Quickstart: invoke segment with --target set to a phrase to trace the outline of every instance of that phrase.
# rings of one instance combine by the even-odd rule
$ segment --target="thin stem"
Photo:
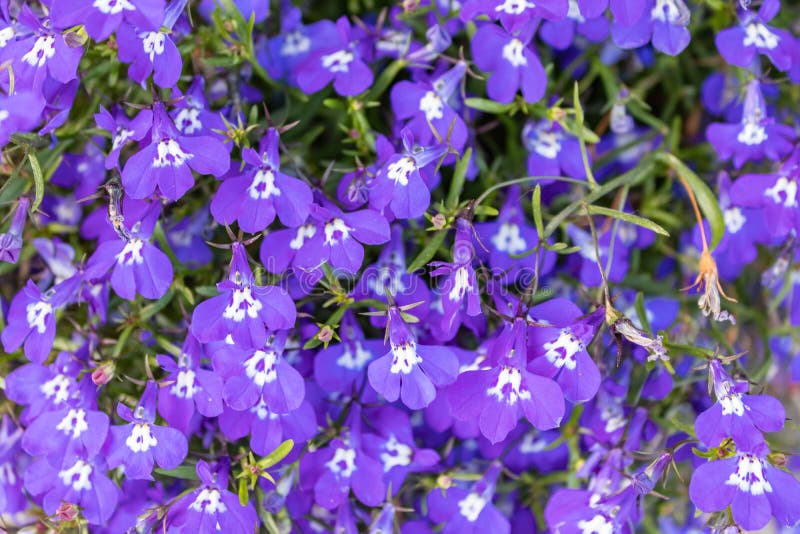
[[[586,181],[560,176],[527,176],[499,183],[492,186],[487,189],[475,200],[474,205],[476,207],[482,203],[491,193],[499,189],[510,186],[523,183],[540,180],[550,180],[561,181],[578,185],[589,187],[589,185]]]

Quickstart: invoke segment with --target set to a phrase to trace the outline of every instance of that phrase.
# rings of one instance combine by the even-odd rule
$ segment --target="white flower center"
[[[754,121],[745,121],[742,129],[738,134],[737,139],[740,143],[752,146],[753,145],[761,145],[768,137],[764,127]]]
[[[510,405],[516,404],[519,399],[526,400],[531,398],[530,392],[526,389],[521,387],[522,377],[520,370],[513,367],[504,367],[499,374],[496,384],[487,390],[487,395],[495,397],[500,402]]]
[[[359,341],[355,341],[353,344],[355,351],[351,350],[351,344],[346,342],[344,351],[336,361],[338,366],[351,370],[362,370],[371,357],[371,353],[364,349]]]
[[[37,333],[42,334],[46,331],[47,326],[46,321],[53,311],[52,305],[43,301],[37,301],[29,304],[26,307],[26,319],[29,327],[36,329]]]
[[[295,250],[299,250],[307,239],[311,238],[315,235],[317,230],[315,226],[311,224],[307,224],[299,227],[296,234],[295,238],[290,241],[289,245],[291,249]]]
[[[135,8],[131,3],[126,0],[94,0],[93,7],[97,8],[102,13],[108,15],[115,15],[125,10],[134,12]]]
[[[496,7],[495,8],[495,12],[503,12],[512,15],[520,15],[527,9],[536,7],[536,3],[524,0],[504,0],[504,2]]]
[[[165,49],[165,45],[166,35],[160,32],[145,32],[138,35],[142,40],[143,51],[149,56],[151,62],[153,62],[156,55],[161,55]]]
[[[347,240],[352,229],[346,225],[346,224],[341,218],[334,218],[325,224],[324,230],[325,234],[325,244],[332,245],[336,245]]]
[[[527,244],[520,234],[520,229],[518,225],[513,223],[503,223],[500,227],[496,234],[493,235],[491,239],[492,243],[497,250],[501,252],[506,252],[510,254],[517,254],[527,249]]]
[[[419,110],[423,111],[428,121],[432,121],[436,119],[441,119],[443,116],[443,103],[441,98],[433,91],[427,91],[419,103]]]
[[[44,35],[37,38],[32,49],[23,55],[22,60],[32,66],[39,68],[43,66],[48,60],[54,56],[55,52],[55,37],[52,35]]]
[[[525,48],[523,43],[518,39],[514,38],[505,45],[502,50],[502,57],[511,63],[513,67],[518,67],[527,65],[527,60],[523,53]]]
[[[474,492],[471,492],[464,498],[458,502],[460,514],[470,522],[475,522],[478,518],[483,509],[487,503],[486,499]]]
[[[737,233],[743,227],[746,222],[746,218],[739,207],[732,207],[724,211],[724,219],[726,228],[729,233],[733,234]]]
[[[729,477],[725,483],[727,485],[738,486],[739,490],[754,495],[760,495],[772,492],[772,486],[765,478],[763,472],[763,466],[761,460],[752,454],[744,454],[739,457],[736,470]]]
[[[779,36],[771,32],[765,25],[758,22],[752,22],[745,27],[745,37],[743,42],[744,46],[754,46],[758,48],[775,49],[778,45],[780,40]]]
[[[257,387],[261,388],[266,384],[273,382],[277,378],[276,368],[279,358],[278,354],[273,350],[264,351],[258,350],[244,362],[245,371],[248,378],[250,378]]]
[[[585,17],[581,14],[579,4],[578,6],[577,0],[569,0],[567,18],[575,21],[579,23],[583,23],[586,21]]]
[[[91,465],[82,460],[78,460],[73,466],[68,469],[59,471],[58,475],[62,482],[66,486],[71,486],[74,491],[92,490],[92,485],[89,478],[93,470]]]
[[[581,534],[614,534],[614,524],[601,514],[596,514],[590,521],[582,520],[578,521],[577,525],[581,530]]]
[[[220,492],[218,490],[209,488],[204,488],[190,505],[189,508],[197,512],[202,512],[208,514],[224,513],[228,510],[225,505],[221,500]]]
[[[153,166],[159,168],[170,166],[176,167],[184,164],[187,160],[193,158],[192,154],[184,152],[176,141],[172,139],[165,139],[158,142],[157,149],[157,155],[153,162]]]
[[[76,439],[89,428],[85,418],[86,412],[82,409],[70,409],[67,414],[59,423],[55,428],[67,435],[71,435],[71,439]]]
[[[201,389],[195,385],[195,372],[187,368],[187,370],[181,370],[177,375],[175,383],[170,387],[170,393],[179,398],[190,399]]]
[[[390,372],[394,374],[409,374],[418,363],[422,362],[422,358],[416,353],[416,343],[412,340],[398,345],[391,344],[391,349],[393,356]]]
[[[345,73],[349,71],[349,64],[354,60],[354,56],[352,52],[345,50],[340,50],[331,54],[325,55],[321,58],[323,68],[324,68],[331,72],[337,73],[341,72]]]
[[[330,471],[345,478],[349,478],[356,469],[355,461],[356,451],[353,449],[341,448],[337,448],[332,459],[325,464]]]
[[[403,186],[407,186],[409,175],[417,168],[415,160],[412,158],[407,156],[389,165],[387,172],[388,177],[397,184]]]
[[[259,312],[263,306],[259,300],[253,298],[250,286],[234,290],[229,304],[225,310],[223,316],[236,322],[240,322],[244,320],[246,316],[252,319],[257,318]]]
[[[49,399],[54,398],[53,400],[54,404],[59,404],[65,401],[69,398],[69,389],[72,381],[65,375],[60,374],[40,386],[40,391]]]
[[[781,177],[776,181],[775,185],[765,190],[764,194],[769,197],[777,204],[781,204],[787,208],[793,208],[798,206],[797,196],[798,190],[797,180]],[[781,194],[783,194],[783,198],[781,198]]]
[[[391,434],[389,438],[383,446],[384,451],[379,454],[384,467],[384,472],[388,472],[393,468],[397,466],[407,466],[411,463],[411,459],[413,454],[413,449],[407,445],[398,441],[395,435]]]
[[[575,355],[580,351],[584,350],[584,345],[572,332],[568,327],[561,330],[558,338],[552,341],[546,343],[542,346],[546,351],[545,355],[549,362],[559,369],[566,367],[570,372],[576,368],[576,360]]]
[[[280,51],[280,55],[285,56],[291,56],[301,54],[307,52],[310,48],[311,40],[299,31],[293,31],[287,34],[286,34]]]
[[[17,481],[17,477],[13,467],[9,461],[4,463],[0,463],[0,484],[9,485],[14,485]]]
[[[275,176],[273,170],[269,169],[259,169],[256,173],[251,184],[250,185],[247,190],[250,197],[255,200],[264,200],[268,199],[272,196],[280,196],[281,192],[280,189],[275,186]]]
[[[120,127],[118,128],[112,141],[112,151],[117,149],[121,147],[128,139],[132,137],[134,131],[126,129]]]
[[[553,131],[549,131],[544,128],[537,129],[537,136],[533,143],[533,150],[540,155],[548,159],[555,159],[558,155],[560,153],[562,136],[559,132]]]
[[[656,0],[655,6],[651,9],[651,20],[656,20],[670,24],[680,23],[684,22],[688,14],[684,5],[679,6],[676,0]]]
[[[11,40],[13,40],[16,34],[14,28],[11,26],[9,26],[4,28],[0,29],[0,48],[4,48]]]
[[[150,432],[149,424],[145,423],[138,423],[133,425],[131,433],[126,440],[126,445],[132,452],[146,452],[151,447],[155,447],[158,443],[155,437]]]
[[[175,123],[179,131],[187,135],[191,135],[202,130],[202,123],[199,119],[200,110],[193,107],[181,108],[175,120]]]
[[[542,438],[536,439],[532,433],[527,433],[524,437],[519,446],[519,451],[524,454],[532,454],[541,452],[546,449],[549,444],[546,440]]]
[[[454,284],[448,295],[449,300],[454,301],[459,301],[463,299],[467,291],[473,289],[472,285],[470,281],[469,270],[467,266],[462,266],[456,270],[454,278]]]
[[[121,252],[116,255],[116,260],[119,265],[129,267],[135,264],[138,265],[143,263],[143,257],[141,253],[144,243],[144,241],[138,238],[134,238],[127,242]]]
[[[376,275],[367,277],[367,286],[378,295],[385,296],[387,292],[393,295],[399,294],[407,289],[406,285],[402,279],[402,272],[396,267],[389,265],[381,265],[378,269]]]

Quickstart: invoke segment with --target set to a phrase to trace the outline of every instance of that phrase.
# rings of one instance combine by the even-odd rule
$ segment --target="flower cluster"
[[[800,380],[800,155],[795,115],[800,77],[800,39],[791,32],[800,11],[788,1],[688,2],[681,0],[414,0],[375,9],[374,2],[323,3],[306,13],[288,1],[230,0],[0,0],[0,342],[0,517],[12,529],[107,532],[532,532],[735,531],[800,525],[800,485],[791,451],[800,443],[788,428]]]

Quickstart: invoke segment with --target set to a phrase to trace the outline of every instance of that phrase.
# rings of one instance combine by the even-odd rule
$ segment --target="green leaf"
[[[572,117],[566,117],[560,122],[565,130],[566,130],[579,138],[583,136],[584,143],[597,144],[600,140],[596,133],[587,127],[581,124]]]
[[[712,250],[716,247],[724,235],[725,231],[725,224],[723,215],[715,195],[706,184],[703,180],[699,178],[696,174],[674,155],[669,153],[660,153],[657,157],[658,160],[664,163],[675,171],[693,192],[701,211],[709,223],[712,234],[711,242],[708,247]]]
[[[168,470],[157,468],[156,467],[155,472],[163,476],[180,479],[193,480],[200,480],[196,473],[196,467],[193,465],[182,465],[174,469]]]
[[[614,209],[598,206],[591,205],[586,207],[591,214],[607,216],[625,221],[648,229],[665,236],[669,236],[669,233],[662,227],[656,223],[648,219],[629,213]]]
[[[399,72],[408,65],[408,60],[398,59],[392,62],[389,66],[383,69],[380,75],[372,86],[366,99],[372,101],[378,100],[390,85]]]
[[[651,326],[647,317],[646,309],[644,303],[644,299],[643,294],[641,291],[637,293],[635,301],[635,309],[641,325],[645,331],[652,332]]]
[[[465,180],[465,178],[472,152],[472,148],[469,146],[458,161],[455,168],[453,178],[445,204],[446,208],[452,210],[458,205],[459,197],[462,191]]]
[[[38,160],[34,153],[29,153],[28,158],[32,168],[35,188],[35,196],[31,208],[31,212],[34,212],[40,206],[44,193],[44,178]]]
[[[238,495],[239,501],[242,506],[246,506],[249,501],[249,497],[246,478],[239,479],[238,490]]]
[[[407,269],[407,273],[412,273],[427,265],[434,256],[446,237],[447,231],[445,230],[440,230],[435,234],[412,262]]]
[[[540,241],[545,241],[543,218],[542,219],[541,196],[541,187],[538,183],[533,191],[532,202],[532,206],[533,216],[538,236]]]
[[[467,98],[465,101],[466,106],[480,111],[492,114],[505,114],[515,107],[515,103],[505,104],[501,104],[491,100],[480,98]]]
[[[262,470],[273,466],[285,458],[291,451],[294,446],[294,443],[292,439],[288,439],[282,443],[266,457],[264,457],[258,461],[258,465]]]

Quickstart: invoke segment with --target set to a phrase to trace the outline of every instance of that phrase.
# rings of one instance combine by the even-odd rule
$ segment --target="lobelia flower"
[[[123,465],[125,469],[125,476],[129,479],[143,479],[152,480],[151,473],[155,462],[161,468],[167,470],[174,469],[182,463],[188,451],[188,441],[180,430],[166,426],[155,425],[158,384],[151,380],[147,384],[138,404],[133,411],[120,401],[117,406],[117,415],[129,423],[111,427],[111,442],[106,458],[111,468]]]
[[[765,0],[758,11],[744,10],[740,13],[738,26],[720,31],[715,36],[716,47],[721,55],[729,64],[744,67],[750,67],[754,62],[757,53],[767,56],[775,67],[782,71],[787,71],[792,65],[792,57],[797,47],[795,40],[790,32],[770,26],[766,24],[776,16],[780,8],[780,0]]]
[[[220,176],[229,170],[230,158],[227,148],[214,136],[182,136],[167,114],[163,103],[156,101],[153,105],[153,125],[151,131],[151,142],[127,160],[121,175],[123,187],[128,195],[135,199],[140,199],[150,196],[158,186],[160,194],[170,200],[178,200],[194,185],[193,170],[201,174]]]
[[[17,88],[15,93],[11,95],[0,95],[0,149],[6,146],[12,134],[23,131],[29,131],[41,122],[41,113],[45,103],[43,99],[31,91],[24,91]]]
[[[306,221],[313,198],[311,190],[304,182],[280,172],[279,141],[279,132],[274,128],[269,128],[259,147],[260,154],[251,148],[242,148],[242,158],[247,165],[244,173],[224,179],[211,202],[210,209],[213,216],[220,223],[229,225],[238,219],[239,225],[242,230],[253,233],[261,231],[269,226],[277,215],[285,226],[298,227]]]
[[[315,413],[311,404],[305,400],[293,411],[279,414],[269,410],[263,396],[255,405],[248,409],[239,411],[227,407],[219,419],[220,430],[227,439],[234,441],[250,435],[249,445],[251,450],[257,455],[266,456],[276,449],[284,440],[291,439],[296,443],[305,443],[312,439],[317,433],[317,422]]]
[[[112,134],[111,150],[106,157],[104,165],[106,169],[119,168],[119,155],[124,145],[130,140],[141,141],[150,130],[153,123],[153,112],[149,109],[142,109],[134,118],[129,119],[120,109],[113,115],[101,105],[100,110],[94,117],[98,126]]]
[[[320,506],[331,511],[341,506],[348,506],[347,498],[351,489],[358,500],[366,506],[378,506],[384,499],[386,491],[382,476],[383,471],[381,463],[365,453],[362,447],[361,424],[361,408],[357,405],[352,408],[348,421],[349,429],[338,438],[331,440],[327,446],[306,455],[300,463],[300,485],[306,491],[313,491],[314,501]]]
[[[206,266],[213,258],[211,250],[206,241],[211,238],[211,223],[208,208],[202,207],[189,216],[178,221],[167,230],[166,235],[167,240],[179,262],[190,267]]]
[[[543,42],[558,50],[565,50],[572,46],[576,39],[576,34],[591,43],[598,43],[603,41],[607,38],[609,31],[609,20],[604,16],[605,6],[598,8],[602,1],[586,0],[569,0],[569,7],[567,16],[564,20],[556,21],[544,21],[539,31],[539,35]]]
[[[720,361],[714,358],[709,363],[709,380],[712,381],[717,402],[698,416],[695,425],[697,437],[709,447],[717,447],[725,438],[732,437],[739,450],[752,451],[765,442],[761,432],[779,432],[784,425],[785,411],[780,401],[768,395],[747,395],[749,385],[747,381],[735,381],[724,369]]]
[[[539,0],[535,2],[528,0],[466,0],[460,10],[460,18],[465,22],[473,19],[480,15],[486,15],[493,20],[499,20],[507,30],[514,31],[538,17],[550,20],[561,20],[566,17],[569,9],[568,0]]]
[[[569,300],[556,298],[529,309],[528,317],[537,324],[530,326],[528,330],[528,352],[530,360],[527,368],[534,373],[554,379],[560,386],[566,399],[573,403],[585,402],[594,397],[599,388],[601,380],[600,372],[586,349],[586,345],[591,342],[603,317],[604,308],[601,308],[581,318],[584,314]]]
[[[23,487],[22,473],[19,450],[20,441],[24,429],[15,425],[11,418],[5,413],[0,422],[0,509],[4,510],[4,513],[13,514],[24,511],[27,507],[28,503]]]
[[[599,287],[603,281],[598,268],[598,250],[599,252],[599,262],[606,270],[606,278],[610,281],[617,283],[622,282],[628,270],[628,260],[630,245],[629,237],[623,235],[623,225],[620,224],[614,246],[611,247],[612,237],[615,231],[610,227],[604,231],[601,227],[596,246],[590,232],[568,223],[566,230],[573,243],[580,248],[577,255],[569,260],[578,263],[579,277],[582,283],[592,287]],[[638,230],[634,230],[632,236],[635,240]],[[613,254],[609,262],[609,254]]]
[[[182,96],[170,114],[178,131],[185,135],[215,135],[214,130],[227,130],[227,126],[219,113],[211,111],[205,93],[205,79],[201,76],[195,76],[186,94]]]
[[[79,273],[43,292],[29,279],[24,289],[17,293],[12,301],[6,320],[7,324],[0,335],[4,350],[8,353],[14,352],[24,343],[25,356],[34,363],[42,363],[47,360],[54,342],[56,330],[56,319],[55,314],[58,309],[72,303],[83,280],[83,273]]]
[[[637,48],[643,46],[652,40],[652,44],[654,48],[664,53],[675,56],[684,50],[689,44],[691,37],[688,27],[690,20],[691,14],[683,0],[645,0],[644,5],[644,10],[638,19],[627,24],[616,20],[612,23],[611,32],[615,44],[622,48]]]
[[[204,354],[203,348],[193,335],[189,332],[177,360],[167,355],[157,355],[157,360],[167,374],[161,385],[161,389],[157,401],[158,412],[169,425],[188,435],[193,417],[196,411],[205,417],[216,417],[223,412],[223,382],[221,377],[213,372],[201,367],[201,360]]]
[[[510,32],[495,24],[489,23],[480,25],[471,42],[472,54],[474,62],[481,70],[492,73],[487,82],[487,93],[490,99],[502,103],[511,103],[520,89],[526,102],[536,102],[544,96],[547,83],[547,75],[536,53],[529,46],[537,26],[533,20],[521,26],[514,32]]]
[[[59,84],[65,84],[76,78],[78,65],[83,53],[82,47],[72,47],[67,44],[65,36],[48,25],[43,24],[27,4],[23,4],[17,19],[22,35],[27,35],[8,45],[15,81],[15,90],[25,92],[30,91],[36,95],[41,95],[48,77]]]
[[[407,414],[390,406],[382,406],[366,412],[367,420],[378,433],[365,433],[362,437],[362,441],[365,452],[382,463],[384,480],[395,496],[401,488],[406,477],[409,473],[430,470],[439,462],[439,454],[434,449],[420,449],[415,444],[410,420]]]
[[[511,532],[511,526],[507,518],[491,503],[495,492],[497,479],[501,470],[501,465],[495,461],[480,480],[474,483],[468,490],[457,487],[450,487],[445,490],[436,487],[428,494],[427,501],[430,519],[436,523],[445,523],[441,534],[477,534],[483,532],[489,532],[501,534],[507,534]]]
[[[689,487],[689,496],[697,508],[705,512],[713,512],[725,509],[730,505],[733,519],[741,528],[750,531],[758,530],[767,525],[772,516],[778,525],[793,526],[800,518],[800,502],[796,497],[800,489],[800,483],[792,475],[771,464],[767,457],[768,449],[764,444],[752,450],[741,450],[731,457],[708,462],[699,466],[693,473]]]
[[[346,17],[341,17],[335,22],[338,34],[336,38],[324,43],[296,67],[294,71],[297,83],[301,90],[307,94],[314,93],[322,89],[332,81],[334,90],[341,96],[354,96],[361,93],[371,86],[374,78],[372,72],[359,51],[358,42],[353,39],[351,26]]]
[[[235,343],[244,348],[263,347],[267,340],[267,329],[278,330],[291,328],[295,324],[296,312],[294,302],[284,290],[276,286],[256,286],[253,274],[248,262],[243,243],[235,242],[232,246],[232,258],[227,279],[216,285],[221,294],[198,304],[193,313],[190,331],[201,342],[220,341],[230,335]]]
[[[578,139],[564,131],[558,123],[544,120],[535,123],[531,122],[524,127],[522,135],[523,144],[529,153],[527,168],[530,175],[549,177],[550,176],[561,176],[563,171],[565,176],[583,180],[586,176]],[[546,179],[537,181],[543,185],[548,184],[552,181]]]
[[[418,218],[426,212],[430,204],[430,193],[429,188],[421,172],[424,169],[435,172],[435,163],[446,153],[446,146],[440,145],[421,147],[414,144],[414,136],[408,128],[404,128],[401,132],[405,152],[392,155],[379,170],[369,190],[369,206],[375,209],[382,210],[388,206],[395,217],[402,219]]]
[[[17,202],[17,206],[7,232],[0,234],[0,261],[15,264],[17,263],[23,244],[22,237],[28,210],[30,205],[30,199],[26,197],[20,197]]]
[[[706,130],[707,139],[714,147],[722,161],[733,158],[735,168],[740,169],[747,161],[758,161],[764,159],[777,160],[789,154],[792,150],[795,137],[794,129],[790,126],[777,123],[768,114],[759,81],[754,79],[748,84],[744,102],[741,124],[711,123]]]
[[[545,430],[560,426],[565,411],[564,396],[559,386],[552,379],[529,372],[526,368],[527,352],[526,331],[528,327],[524,318],[516,318],[513,323],[507,323],[489,348],[491,367],[461,372],[454,386],[447,390],[454,417],[463,420],[471,419],[478,420],[481,434],[493,443],[501,442],[517,424],[521,414],[538,429]]]
[[[385,217],[375,210],[367,209],[345,213],[327,201],[325,205],[311,204],[310,215],[313,220],[313,226],[304,225],[298,229],[296,241],[290,242],[290,248],[294,254],[293,265],[305,271],[314,271],[327,262],[333,270],[345,273],[356,273],[362,265],[364,254],[363,244],[378,245],[387,242],[390,238],[390,229]],[[286,261],[275,253],[277,263],[282,264]],[[266,251],[262,247],[262,254]]]
[[[40,415],[26,428],[22,441],[22,448],[31,456],[47,456],[52,465],[61,465],[65,462],[70,462],[77,458],[92,458],[99,453],[105,442],[109,426],[109,418],[105,413],[89,408],[88,403],[82,401],[54,411],[49,411]]]
[[[454,109],[457,103],[455,99],[457,95],[456,90],[460,85],[467,70],[467,64],[460,60],[455,66],[432,80],[419,82],[401,81],[394,84],[390,94],[392,109],[396,118],[402,121],[404,125],[418,141],[423,146],[444,142],[460,153],[463,149],[468,137],[467,127],[463,119]],[[413,140],[405,149],[410,152],[409,147],[413,145]]]
[[[305,382],[302,376],[283,356],[288,336],[286,331],[274,333],[268,332],[265,344],[259,348],[247,350],[234,360],[222,363],[220,359],[215,359],[215,370],[227,377],[223,391],[224,400],[233,410],[248,410],[262,401],[269,411],[279,414],[287,413],[297,409],[305,398]]]
[[[143,30],[157,30],[164,19],[164,12],[165,4],[164,0],[53,0],[50,9],[50,16],[53,23],[56,27],[66,28],[78,25],[83,25],[88,35],[95,41],[102,41],[109,37],[120,25],[124,21]]]
[[[391,305],[387,312],[387,335],[391,348],[390,352],[372,362],[368,368],[368,380],[373,389],[385,397],[390,403],[400,399],[407,407],[413,410],[421,409],[429,405],[436,396],[436,386],[444,386],[454,382],[458,373],[458,361],[456,356],[449,348],[442,346],[418,345],[416,338],[403,318],[401,310],[395,305]]]
[[[469,221],[463,218],[458,218],[456,224],[456,234],[453,246],[453,262],[432,262],[428,265],[432,266],[431,276],[442,276],[446,277],[439,287],[439,291],[441,295],[442,317],[441,340],[445,341],[454,337],[461,323],[462,308],[468,316],[476,316],[481,314],[480,293],[475,272],[472,264],[475,257],[471,234],[473,230]]]
[[[199,460],[196,467],[196,472],[201,482],[199,487],[182,497],[169,508],[165,521],[165,527],[171,532],[186,534],[213,534],[218,531],[227,532],[250,532],[255,530],[258,522],[257,515],[251,503],[241,504],[237,495],[228,491],[228,475],[227,468],[223,466],[214,473],[206,461]]]
[[[30,495],[43,496],[42,507],[47,515],[54,515],[63,502],[80,507],[80,512],[90,525],[104,525],[109,519],[116,508],[119,497],[119,488],[105,475],[106,467],[102,457],[98,456],[93,459],[77,458],[68,459],[63,465],[54,466],[45,458],[36,460],[26,469],[24,477],[25,486]]]
[[[365,339],[362,329],[352,314],[348,312],[343,316],[339,331],[341,338],[341,343],[331,345],[319,351],[314,358],[314,379],[321,389],[327,392],[337,392],[345,394],[360,392],[366,376],[365,372],[367,365],[377,357],[383,354],[385,343],[378,339]],[[363,401],[369,389],[359,395]]]

